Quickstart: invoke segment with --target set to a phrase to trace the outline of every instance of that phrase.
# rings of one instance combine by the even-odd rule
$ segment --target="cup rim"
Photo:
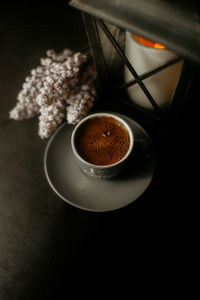
[[[82,120],[78,122],[73,130],[71,137],[71,145],[73,152],[77,158],[78,159],[83,163],[89,167],[93,168],[104,169],[112,168],[113,167],[119,165],[128,158],[132,151],[134,144],[134,135],[132,130],[129,124],[122,118],[116,114],[115,113],[105,112],[97,112],[99,113],[94,113],[90,114],[82,119]],[[81,125],[89,119],[96,117],[100,117],[103,116],[107,116],[112,117],[118,120],[124,124],[128,130],[130,137],[130,145],[128,151],[124,157],[115,163],[113,164],[105,165],[101,165],[93,164],[87,161],[81,157],[76,148],[75,143],[75,136],[78,129]]]

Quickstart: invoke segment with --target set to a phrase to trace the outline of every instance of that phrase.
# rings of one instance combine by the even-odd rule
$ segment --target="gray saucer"
[[[59,197],[68,203],[78,208],[90,211],[103,212],[118,209],[129,204],[142,195],[149,185],[153,177],[155,166],[152,150],[152,143],[150,138],[144,129],[137,123],[126,116],[120,115],[123,118],[128,122],[133,129],[135,139],[135,143],[132,156],[129,160],[126,167],[119,176],[111,180],[95,179],[87,177],[80,169],[77,165],[71,149],[71,134],[74,126],[64,123],[61,125],[50,139],[47,144],[44,156],[44,166],[47,179],[51,187]]]

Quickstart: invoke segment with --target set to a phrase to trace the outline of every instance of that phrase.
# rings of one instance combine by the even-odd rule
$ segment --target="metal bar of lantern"
[[[156,114],[161,117],[163,116],[163,113],[160,108],[157,104],[148,90],[144,84],[131,64],[120,47],[119,45],[114,38],[105,24],[102,20],[97,19],[97,23],[101,26],[102,29],[109,39],[110,41],[113,45],[118,53],[122,58],[129,70],[132,74],[136,81],[139,85],[147,97],[154,109]]]
[[[96,22],[95,22],[94,18],[93,18],[82,12],[82,17],[84,24],[87,29],[86,31],[90,47],[93,57],[96,56],[97,59],[95,60],[96,70],[101,69],[101,73],[98,74],[100,82],[107,82],[108,80],[108,75],[104,58],[103,53],[101,48],[101,44],[99,38]],[[94,52],[95,50],[95,54]]]
[[[145,73],[142,75],[140,77],[141,80],[144,80],[153,75],[177,63],[183,59],[180,57],[173,59],[166,63],[146,73]],[[123,84],[116,89],[119,90],[120,90],[128,88],[131,86],[135,85],[137,82],[137,80],[135,79],[133,80],[132,80]]]
[[[100,82],[108,82],[108,75],[106,66],[103,54],[101,47],[101,43],[100,42],[97,28],[95,20],[91,17],[85,13],[82,12],[82,17],[84,24],[87,29],[86,31],[90,47],[93,57],[97,57],[96,58],[94,62],[97,70],[101,69],[101,71],[98,75]]]

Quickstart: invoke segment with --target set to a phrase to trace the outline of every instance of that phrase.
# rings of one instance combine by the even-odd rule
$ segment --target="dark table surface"
[[[56,5],[24,7],[1,7],[0,17],[0,296],[0,300],[63,299],[76,299],[78,295],[101,299],[110,296],[122,295],[121,299],[127,299],[126,293],[133,297],[139,289],[141,296],[145,290],[151,295],[159,294],[159,287],[164,295],[178,292],[186,290],[190,272],[190,266],[194,265],[192,253],[196,246],[194,235],[195,229],[195,204],[198,198],[198,177],[194,171],[198,171],[196,163],[198,155],[197,148],[197,125],[198,113],[192,108],[180,134],[165,151],[162,162],[158,165],[152,183],[141,197],[128,206],[116,211],[105,213],[93,213],[74,208],[56,196],[47,183],[43,168],[43,157],[47,140],[41,140],[37,134],[38,126],[38,118],[21,121],[9,120],[9,111],[15,106],[17,94],[30,70],[38,65],[40,57],[44,56],[47,49],[53,48],[59,51],[67,47],[75,50],[85,44],[86,38],[79,13],[66,4],[65,2]]]

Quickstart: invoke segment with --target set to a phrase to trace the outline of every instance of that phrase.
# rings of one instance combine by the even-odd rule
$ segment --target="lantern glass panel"
[[[135,104],[141,108],[149,111],[152,113],[160,111],[168,111],[172,101],[183,67],[183,60],[178,61],[178,56],[173,53],[160,44],[148,41],[148,46],[144,45],[144,39],[142,39],[143,44],[139,42],[139,38],[136,39],[133,34],[108,23],[97,20],[96,29],[104,61],[107,74],[106,80],[111,89],[115,89],[119,92],[119,86],[127,87],[126,100]],[[166,67],[162,67],[168,64],[170,64]],[[153,47],[157,45],[160,47]]]
[[[152,129],[153,131],[158,130],[169,135],[174,135],[180,119],[183,105],[185,105],[191,82],[195,69],[195,65],[171,52],[167,49],[152,49],[143,45],[140,45],[136,39],[136,43],[143,50],[137,51],[135,49],[129,54],[127,48],[127,35],[131,33],[124,29],[120,28],[108,22],[92,16],[86,13],[82,13],[83,18],[91,50],[97,70],[98,76],[97,85],[100,102],[106,107],[109,106],[118,111],[124,112],[144,126]],[[149,55],[151,59],[152,50],[161,53],[160,57],[170,55],[165,59],[160,61],[154,65],[149,59]],[[148,67],[147,69],[140,69],[146,62]],[[147,57],[144,56],[145,50],[149,50]],[[139,70],[137,65],[139,62]]]
[[[109,84],[111,88],[115,88],[122,84],[124,80],[123,71],[124,66],[124,62],[106,34],[98,22],[97,23],[97,30],[105,63],[109,82]],[[125,30],[119,28],[106,22],[105,23],[105,24],[110,33],[124,51],[125,48]]]

